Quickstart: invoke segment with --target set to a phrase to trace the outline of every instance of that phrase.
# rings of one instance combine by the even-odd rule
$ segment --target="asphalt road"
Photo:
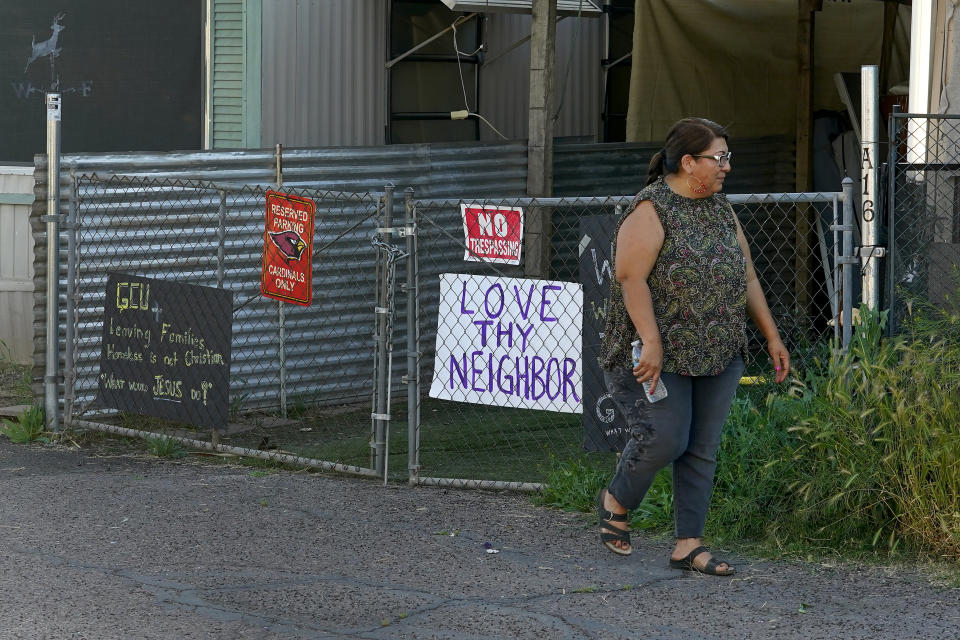
[[[580,516],[540,508],[518,494],[383,485],[373,481],[282,471],[261,477],[245,467],[208,464],[191,458],[175,462],[42,445],[15,445],[0,437],[0,639],[425,638],[655,638],[685,640],[740,638],[960,638],[960,590],[935,586],[917,571],[761,561],[733,556],[740,573],[724,580],[668,569],[669,543],[639,538],[634,555],[624,560],[604,549]]]

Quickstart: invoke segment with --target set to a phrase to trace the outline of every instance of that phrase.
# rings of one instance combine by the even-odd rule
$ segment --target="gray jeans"
[[[626,421],[631,437],[624,449],[608,490],[626,509],[634,509],[641,503],[657,472],[672,462],[674,502],[675,534],[677,538],[698,538],[702,536],[713,484],[717,453],[723,427],[744,368],[743,360],[737,356],[724,371],[715,376],[684,376],[663,372],[660,379],[667,387],[668,397],[655,403],[648,402],[641,386],[627,368],[604,372],[607,389]]]

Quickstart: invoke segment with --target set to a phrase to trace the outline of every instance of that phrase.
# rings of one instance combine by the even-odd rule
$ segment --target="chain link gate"
[[[405,462],[410,483],[532,490],[540,487],[552,459],[563,460],[581,454],[586,446],[582,402],[589,382],[575,389],[568,359],[533,356],[495,378],[492,359],[465,355],[444,361],[446,381],[461,385],[449,399],[431,398],[439,329],[452,339],[469,330],[491,343],[530,340],[529,327],[494,325],[501,305],[521,308],[521,315],[553,323],[547,342],[570,340],[562,325],[583,325],[583,361],[589,364],[588,323],[602,323],[605,299],[597,287],[613,273],[608,259],[615,219],[631,197],[445,200],[414,200],[412,189],[405,192],[403,225],[392,223],[393,186],[382,195],[285,190],[317,202],[314,301],[311,307],[284,306],[260,298],[258,286],[263,234],[263,206],[266,188],[179,180],[88,175],[75,177],[68,245],[65,398],[67,424],[138,437],[164,437],[189,446],[368,476],[399,478]],[[233,293],[230,422],[222,432],[114,411],[96,405],[106,273],[116,272],[219,288]],[[850,193],[730,195],[751,246],[755,265],[782,334],[800,370],[836,333],[841,285],[832,265],[855,262],[839,253],[840,202],[849,215]],[[521,266],[469,260],[461,204],[550,215],[553,230],[550,273],[528,277]],[[441,315],[440,274],[471,274],[504,295],[483,300],[485,320],[454,326]],[[553,411],[480,404],[467,397],[468,388],[480,385],[483,378],[519,398],[529,395],[560,398]],[[766,374],[762,340],[751,326],[748,333],[753,355],[748,374]],[[591,289],[580,304],[555,304],[565,282]],[[460,315],[481,309],[463,297]],[[393,350],[405,351],[407,363],[393,362]],[[406,387],[406,399],[393,393]]]
[[[889,259],[886,275],[886,291],[890,308],[889,331],[897,332],[909,311],[910,301],[920,299],[944,306],[952,296],[952,303],[956,305],[956,294],[960,287],[957,269],[960,264],[960,115],[898,113],[896,109],[890,116],[890,134],[888,191]]]
[[[567,412],[564,407],[551,411],[522,408],[512,399],[527,392],[549,394],[565,382],[560,364],[551,369],[548,357],[541,357],[539,372],[529,363],[484,353],[484,347],[517,338],[516,330],[497,322],[502,305],[518,305],[521,317],[528,317],[522,307],[532,302],[527,293],[540,279],[583,285],[582,317],[584,377],[592,370],[589,363],[605,313],[606,291],[612,271],[609,259],[615,219],[631,201],[629,196],[588,198],[485,198],[465,200],[414,200],[412,218],[416,232],[408,278],[413,277],[407,304],[416,316],[417,364],[409,366],[418,379],[409,391],[408,402],[394,412],[406,410],[410,426],[410,482],[416,484],[531,490],[539,489],[552,459],[565,460],[581,455],[585,449],[614,451],[612,441],[591,444],[584,414],[595,409],[584,402],[581,412]],[[852,181],[846,181],[844,193],[728,195],[750,244],[756,269],[775,320],[792,355],[794,368],[801,371],[840,337],[840,315],[852,305],[853,254]],[[465,240],[464,206],[548,212],[553,224],[551,272],[535,279],[524,275],[523,266],[469,260],[472,250]],[[486,277],[487,295],[480,300],[452,291],[454,309],[441,298],[451,296],[449,281],[441,294],[442,273]],[[752,324],[747,324],[751,354],[745,381],[762,382],[768,371],[765,343]],[[513,406],[484,405],[470,398],[478,385],[489,390],[494,386]],[[556,320],[573,322],[578,309],[550,307]],[[457,352],[453,344],[472,331],[477,349]],[[470,312],[482,319],[464,323],[450,318]],[[446,388],[444,400],[436,395],[437,375]],[[440,367],[435,360],[440,350],[446,358]],[[583,394],[591,382],[583,380]],[[843,279],[837,265],[847,271]],[[597,403],[598,415],[606,411]]]
[[[186,446],[359,475],[377,476],[370,417],[371,371],[375,351],[372,310],[377,299],[375,270],[377,249],[371,242],[384,208],[383,195],[285,188],[287,194],[313,199],[316,208],[312,273],[313,299],[310,306],[284,304],[260,296],[266,187],[143,177],[83,175],[73,177],[67,252],[64,410],[67,425],[162,441],[169,440]],[[105,287],[109,273],[127,274],[159,281],[200,285],[232,294],[232,306],[227,313],[231,327],[229,378],[229,420],[223,429],[207,429],[186,423],[116,411],[97,402],[104,325]],[[115,338],[132,358],[148,358],[158,341],[171,337],[134,333],[128,326]],[[213,314],[213,309],[199,308],[185,311],[197,322]],[[177,338],[199,348],[199,337],[184,333]]]

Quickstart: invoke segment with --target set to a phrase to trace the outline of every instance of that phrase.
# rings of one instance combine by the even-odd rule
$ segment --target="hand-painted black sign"
[[[581,217],[579,231],[579,265],[580,281],[583,286],[583,392],[584,448],[589,451],[621,451],[629,437],[624,420],[606,390],[602,370],[599,363],[600,347],[606,319],[610,282],[613,276],[612,261],[612,246],[615,217],[607,215]]]
[[[232,293],[224,290],[121,274],[108,274],[104,309],[103,343],[101,352],[98,397],[101,405],[135,413],[160,417],[217,429],[226,428],[229,405],[229,380],[232,327]]]

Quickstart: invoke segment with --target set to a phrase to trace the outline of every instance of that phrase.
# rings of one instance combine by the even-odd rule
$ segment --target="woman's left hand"
[[[776,338],[768,341],[768,350],[772,360],[775,373],[775,381],[779,383],[783,382],[786,378],[790,370],[790,355],[782,341],[778,336]]]

